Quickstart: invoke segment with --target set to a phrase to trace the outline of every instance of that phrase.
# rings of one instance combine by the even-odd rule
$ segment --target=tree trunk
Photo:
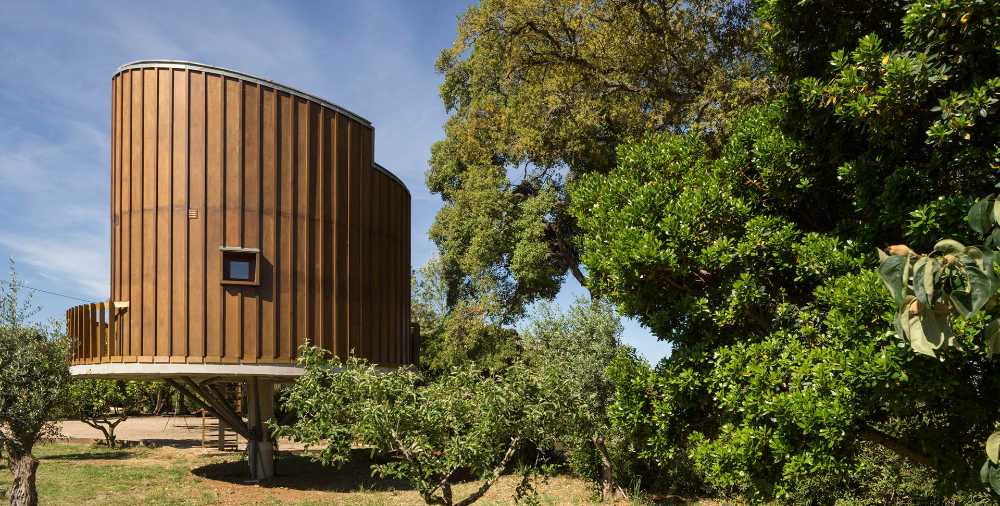
[[[592,441],[600,457],[601,463],[600,469],[601,475],[601,500],[603,501],[620,499],[628,499],[628,494],[616,482],[610,457],[603,438],[595,437]]]
[[[164,406],[164,399],[163,392],[164,388],[162,386],[157,389],[156,399],[154,408],[153,413],[154,416],[159,416]]]
[[[36,486],[36,471],[40,462],[29,453],[22,455],[10,455],[11,471],[13,475],[13,481],[9,494],[11,506],[37,506],[38,500]]]
[[[930,457],[921,451],[909,447],[906,443],[899,439],[876,429],[872,427],[868,427],[859,435],[861,439],[877,444],[896,453],[898,455],[909,460],[914,463],[920,465],[933,468],[933,463]]]

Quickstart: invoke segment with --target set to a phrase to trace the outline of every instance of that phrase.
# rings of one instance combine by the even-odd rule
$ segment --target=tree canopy
[[[65,337],[48,327],[33,322],[32,318],[38,312],[16,274],[12,260],[9,280],[0,285],[0,453],[7,459],[8,467],[14,478],[11,489],[8,493],[12,506],[34,506],[38,501],[34,475],[40,462],[32,455],[33,446],[43,438],[56,434],[59,430],[52,422],[52,418],[64,395],[70,379],[68,367],[68,347]]]
[[[470,8],[461,18],[455,43],[441,53],[436,66],[445,75],[440,94],[450,115],[445,127],[446,138],[433,146],[426,184],[445,201],[429,234],[439,247],[451,304],[465,298],[485,300],[488,313],[507,322],[520,316],[527,303],[556,295],[568,271],[587,287],[575,240],[578,230],[567,208],[566,184],[582,173],[609,171],[615,164],[619,143],[647,132],[697,128],[714,132],[720,125],[719,115],[767,91],[766,79],[751,80],[761,69],[752,47],[755,33],[749,3],[709,0],[682,2],[487,0]]]
[[[828,2],[760,2],[757,12],[763,32],[763,52],[785,88],[756,106],[728,116],[725,137],[715,145],[698,131],[655,133],[619,147],[615,170],[584,175],[570,185],[571,211],[581,232],[578,245],[593,289],[608,296],[674,346],[673,354],[659,366],[663,376],[691,378],[689,382],[661,381],[656,399],[633,408],[665,410],[680,415],[654,423],[650,444],[660,445],[661,454],[682,454],[715,490],[762,498],[791,496],[802,481],[817,476],[848,478],[857,467],[866,444],[876,444],[941,473],[941,489],[969,486],[981,455],[981,442],[997,420],[997,365],[973,350],[983,322],[972,320],[956,325],[956,342],[965,343],[958,359],[942,363],[913,357],[893,330],[895,306],[885,295],[875,270],[874,247],[902,243],[929,250],[945,230],[956,240],[970,240],[974,232],[964,223],[967,206],[990,189],[1000,167],[996,78],[999,67],[997,4],[973,0],[913,3],[900,10],[889,4]]]

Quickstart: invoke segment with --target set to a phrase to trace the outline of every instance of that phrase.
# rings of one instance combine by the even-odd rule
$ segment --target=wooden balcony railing
[[[115,310],[112,304],[105,302],[82,304],[71,308],[66,312],[67,330],[68,335],[71,339],[72,353],[72,365],[121,361],[121,338],[119,330],[115,324]]]

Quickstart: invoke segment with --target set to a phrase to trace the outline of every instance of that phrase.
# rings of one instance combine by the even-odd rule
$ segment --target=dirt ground
[[[115,433],[118,441],[155,446],[169,446],[177,448],[216,447],[218,439],[217,431],[218,423],[216,418],[208,416],[204,417],[193,415],[187,416],[166,416],[130,417],[118,426]],[[76,441],[103,440],[103,435],[97,430],[79,421],[69,420],[59,422],[62,434],[65,439]],[[283,450],[302,450],[303,446],[287,440],[279,440],[279,447]],[[239,449],[244,449],[246,441],[231,431],[227,431],[226,437],[231,441],[238,441]]]
[[[182,448],[171,446],[146,447],[140,446],[118,449],[82,442],[51,442],[36,446],[35,456],[42,461],[38,471],[38,486],[41,505],[78,506],[84,504],[99,504],[103,506],[134,506],[138,504],[206,506],[211,505],[258,505],[295,504],[301,506],[336,505],[420,505],[424,502],[410,484],[396,480],[372,477],[368,450],[357,449],[345,466],[336,469],[318,464],[300,452],[283,452],[278,462],[278,476],[264,484],[247,482],[247,465],[238,451],[223,452],[198,446]],[[582,505],[594,503],[593,490],[587,482],[569,476],[555,476],[536,483],[541,505]],[[517,476],[507,475],[500,478],[479,503],[485,505],[512,504],[514,493],[519,481]],[[455,485],[455,497],[465,497],[480,486],[478,481],[465,481]],[[0,499],[10,484],[10,475],[0,462]]]
[[[265,484],[247,483],[248,471],[242,452],[233,447],[226,451],[217,450],[217,420],[209,416],[164,417],[133,417],[122,423],[116,432],[119,440],[129,442],[128,448],[113,450],[93,443],[103,439],[100,432],[78,421],[60,422],[64,441],[41,445],[39,485],[44,504],[67,505],[92,504],[132,506],[136,504],[245,505],[296,504],[304,506],[324,504],[365,504],[369,505],[424,504],[419,495],[409,483],[372,477],[368,450],[356,449],[349,463],[339,469],[321,466],[300,451],[302,447],[286,441],[279,442],[280,452],[276,478]],[[563,475],[536,482],[539,503],[545,505],[579,505],[595,503],[594,489],[585,480]],[[480,502],[486,505],[510,504],[518,483],[517,476],[503,476]],[[477,481],[456,484],[455,495],[463,497],[479,487]],[[719,505],[713,501],[676,499],[664,503],[679,504]],[[632,504],[647,504],[652,501],[631,501]],[[245,441],[240,440],[239,450],[245,449]],[[230,432],[229,441],[235,441],[235,434]],[[0,493],[5,486],[2,473]]]

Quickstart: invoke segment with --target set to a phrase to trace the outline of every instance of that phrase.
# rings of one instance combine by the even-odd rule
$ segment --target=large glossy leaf
[[[991,195],[978,201],[970,208],[967,219],[970,227],[977,232],[981,234],[985,234],[991,226],[991,208],[993,203]]]
[[[996,228],[987,238],[985,242],[986,246],[993,248],[1000,246],[1000,228]]]
[[[935,244],[933,250],[936,252],[947,255],[948,254],[956,254],[964,252],[965,246],[957,241],[949,239],[944,239]]]
[[[987,352],[988,355],[991,356],[1000,352],[1000,319],[995,319],[984,329],[983,334]]]
[[[904,278],[904,273],[909,262],[909,257],[905,256],[886,256],[881,263],[879,267],[879,274],[884,283],[896,302],[897,306],[902,305],[905,292],[906,281]]]
[[[964,255],[975,261],[980,268],[985,270],[986,263],[992,263],[992,253],[989,249],[985,250],[975,246],[969,246],[963,251]]]
[[[947,315],[933,311],[928,306],[917,303],[915,299],[908,299],[910,301],[898,314],[899,322],[913,350],[918,353],[936,357],[935,351],[945,346],[951,346],[954,336],[952,330],[947,320]],[[910,308],[917,308],[912,312]]]
[[[992,490],[996,493],[1000,494],[1000,467],[995,466],[991,464],[989,475],[989,484]]]
[[[988,275],[974,264],[972,265],[966,265],[966,273],[970,288],[972,305],[971,309],[973,313],[984,307],[989,300],[993,296],[994,290],[993,283]]]
[[[981,467],[979,472],[980,482],[986,485],[989,485],[989,480],[990,462],[988,459]]]
[[[917,299],[926,306],[933,306],[934,287],[940,266],[936,259],[925,256],[918,259],[914,265],[914,271],[913,286],[915,295]]]
[[[972,295],[968,290],[956,289],[949,294],[949,298],[953,307],[965,318],[970,318],[974,312],[972,308]]]
[[[1000,432],[993,432],[988,438],[985,445],[985,450],[988,457],[993,464],[1000,464]]]

